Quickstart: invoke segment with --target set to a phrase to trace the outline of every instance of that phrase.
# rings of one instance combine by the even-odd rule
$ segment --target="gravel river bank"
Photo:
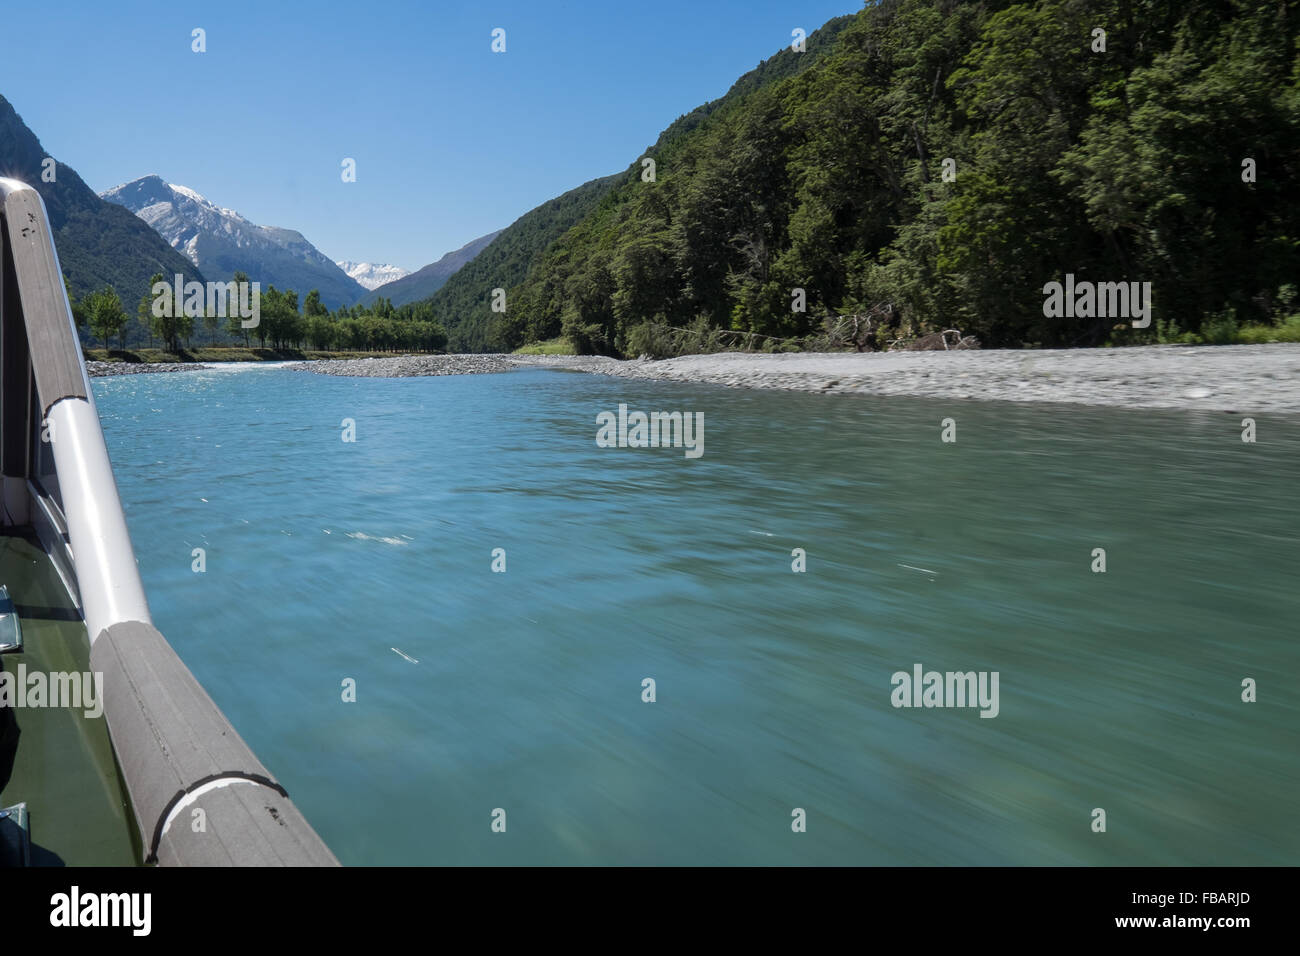
[[[1064,350],[979,350],[869,353],[717,353],[655,361],[586,356],[462,355],[416,356],[304,363],[294,367],[326,374],[375,377],[496,373],[519,367],[546,367],[633,378],[709,383],[735,387],[790,389],[825,394],[888,395],[1108,406],[1300,413],[1300,344],[1199,347],[1167,346]]]

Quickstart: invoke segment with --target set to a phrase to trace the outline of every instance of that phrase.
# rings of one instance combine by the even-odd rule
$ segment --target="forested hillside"
[[[99,198],[69,165],[53,162],[35,136],[4,97],[0,95],[0,175],[15,178],[32,186],[41,194],[46,206],[63,271],[73,295],[83,295],[106,286],[114,286],[127,296],[138,295],[156,271],[170,276],[180,273],[188,279],[199,280],[202,274],[189,260],[168,245],[149,225],[127,210]]]
[[[528,212],[499,235],[485,250],[458,272],[430,299],[436,314],[449,331],[452,349],[462,351],[480,351],[501,345],[503,331],[494,328],[494,321],[503,317],[489,308],[493,288],[511,289],[519,285],[547,251],[567,231],[593,213],[604,198],[623,183],[640,178],[640,157],[626,171],[588,182]],[[807,53],[797,53],[788,48],[764,61],[736,81],[724,96],[705,104],[678,118],[661,133],[648,156],[688,137],[713,113],[748,96],[754,91],[805,71],[831,50],[834,37],[854,20],[850,15],[831,20],[807,38]],[[512,331],[505,336],[513,341],[519,335]]]
[[[590,181],[530,211],[503,231],[471,261],[455,273],[428,301],[448,331],[452,350],[458,351],[484,351],[489,338],[490,300],[493,288],[510,288],[523,280],[531,263],[554,241],[583,217],[613,185],[613,177]]]
[[[821,330],[825,317],[890,304],[889,321],[876,329],[877,342],[953,327],[995,346],[1069,346],[1145,340],[1195,330],[1208,336],[1244,321],[1271,322],[1300,308],[1300,113],[1299,2],[1232,0],[1047,0],[1031,3],[883,0],[852,18],[834,37],[809,38],[804,70],[756,82],[712,108],[691,114],[646,154],[656,161],[655,182],[642,181],[640,158],[561,236],[534,253],[542,234],[505,267],[488,255],[510,230],[431,301],[461,349],[506,348],[563,334],[584,351],[635,353],[667,327],[706,326],[795,339]],[[1154,322],[1143,332],[1112,316],[1046,317],[1043,286],[1068,274],[1095,282],[1151,282]],[[489,312],[489,289],[507,288],[507,312]],[[806,311],[793,310],[795,289],[806,291]]]

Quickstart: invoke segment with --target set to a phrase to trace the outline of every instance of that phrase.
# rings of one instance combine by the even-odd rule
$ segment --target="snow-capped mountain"
[[[374,264],[367,262],[354,262],[350,260],[343,260],[336,263],[342,270],[367,290],[373,290],[384,284],[395,281],[408,275],[408,271],[397,266],[386,264]]]
[[[297,291],[301,303],[311,289],[319,289],[322,303],[330,308],[352,305],[367,290],[295,230],[257,225],[234,210],[218,206],[190,188],[165,182],[155,174],[106,190],[100,197],[129,209],[146,222],[170,244],[193,262],[209,280],[228,281],[236,271],[242,271],[265,288],[269,285]]]
[[[382,296],[398,306],[428,298],[444,285],[452,275],[471,261],[498,236],[502,230],[498,230],[473,240],[460,248],[444,255],[437,262],[427,265],[413,273],[378,287],[362,299],[362,304],[367,305]]]

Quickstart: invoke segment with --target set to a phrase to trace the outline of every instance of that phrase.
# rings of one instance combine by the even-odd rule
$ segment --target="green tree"
[[[281,303],[282,295],[273,285],[268,285],[261,293],[260,318],[259,325],[250,331],[258,338],[260,347],[265,348],[268,338],[274,343],[279,330],[279,324],[281,320],[282,307]]]
[[[208,333],[209,337],[209,344],[215,344],[216,335],[220,327],[220,319],[215,310],[211,310],[205,309],[202,321],[204,328]]]
[[[73,295],[70,283],[65,275],[64,279],[65,291],[69,305],[70,310],[73,316],[75,327],[79,329],[85,327],[87,320],[84,308],[81,301]]]
[[[301,345],[303,333],[303,321],[299,311],[299,304],[297,292],[287,289],[282,298],[282,315],[280,329],[279,347],[284,348],[290,347],[296,348]]]
[[[181,340],[192,334],[193,318],[185,314],[185,303],[172,301],[163,308],[161,316],[153,316],[152,327],[155,335],[161,340],[166,351],[179,353]]]
[[[303,316],[306,318],[328,315],[328,310],[322,305],[319,290],[315,289],[309,291],[303,303]]]
[[[154,344],[155,320],[153,313],[153,304],[155,300],[152,290],[160,283],[165,283],[166,281],[161,273],[155,273],[149,281],[149,287],[139,301],[137,308],[137,316],[138,322],[148,338],[150,349]]]
[[[103,340],[105,349],[109,348],[108,341],[111,336],[120,334],[127,324],[128,317],[116,292],[110,286],[88,296],[86,307],[88,321],[91,332]]]
[[[337,332],[336,324],[327,313],[323,315],[314,314],[304,319],[304,334],[307,342],[317,349],[326,350],[334,348]]]
[[[244,326],[245,319],[241,316],[238,306],[232,304],[228,307],[227,316],[227,324],[226,331],[233,339],[242,340],[246,348],[250,343],[250,332],[257,331]],[[243,289],[250,281],[246,272],[236,271],[232,279]],[[252,294],[250,290],[250,303]]]

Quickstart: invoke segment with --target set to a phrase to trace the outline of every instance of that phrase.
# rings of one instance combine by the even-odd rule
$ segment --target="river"
[[[397,379],[327,377],[281,368],[243,367],[95,380],[94,390],[155,623],[344,864],[1294,864],[1300,857],[1300,710],[1296,572],[1300,567],[1300,419],[1260,416],[1256,443],[1242,442],[1240,415],[751,391],[530,369],[505,374]],[[704,414],[703,449],[597,447],[598,414],[628,409]],[[897,707],[895,675],[924,671],[998,674],[998,707]]]

